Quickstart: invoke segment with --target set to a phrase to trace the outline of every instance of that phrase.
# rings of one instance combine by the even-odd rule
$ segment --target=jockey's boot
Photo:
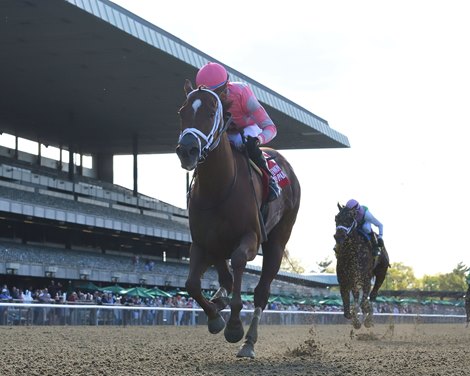
[[[373,268],[375,269],[379,261],[379,259],[381,255],[381,248],[379,244],[378,243],[377,238],[375,234],[371,234],[371,240],[370,240],[373,258]]]
[[[281,189],[277,181],[274,177],[269,169],[267,162],[262,152],[259,147],[259,143],[256,138],[252,137],[247,137],[246,145],[249,157],[259,168],[263,170],[268,174],[269,178],[269,189],[267,201],[270,202],[274,200],[279,197],[281,193]]]
[[[272,176],[270,172],[269,173],[269,192],[267,201],[270,202],[276,199],[280,196],[281,192],[281,189],[276,179]]]

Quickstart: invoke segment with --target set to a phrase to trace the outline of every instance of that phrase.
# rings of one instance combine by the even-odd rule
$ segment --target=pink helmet
[[[228,74],[226,70],[221,64],[209,62],[199,70],[196,76],[196,86],[204,86],[211,90],[215,90],[225,84],[228,80]]]

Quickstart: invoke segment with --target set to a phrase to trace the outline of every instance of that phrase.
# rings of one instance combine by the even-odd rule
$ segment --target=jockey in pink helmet
[[[196,86],[202,86],[217,93],[224,100],[231,105],[229,109],[232,118],[232,122],[227,132],[230,141],[235,147],[241,148],[244,143],[251,159],[270,176],[268,201],[271,201],[280,196],[281,189],[269,170],[267,163],[259,147],[271,141],[277,135],[277,128],[263,107],[259,102],[250,88],[246,83],[238,82],[230,82],[228,74],[225,68],[221,65],[217,63],[209,62],[199,70],[196,76]]]

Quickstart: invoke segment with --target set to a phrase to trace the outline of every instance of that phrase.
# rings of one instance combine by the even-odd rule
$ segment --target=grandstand
[[[177,137],[176,109],[183,99],[182,86],[185,77],[194,77],[199,66],[214,59],[164,31],[106,0],[63,1],[59,0],[27,1],[2,1],[1,10],[8,21],[0,24],[0,41],[5,48],[0,77],[3,92],[10,94],[0,102],[0,133],[11,135],[16,139],[15,147],[0,147],[0,281],[17,286],[44,285],[52,278],[67,283],[90,281],[104,285],[114,281],[121,284],[184,288],[191,241],[186,210],[139,193],[137,159],[138,154],[173,152]],[[249,82],[280,128],[274,146],[279,149],[349,147],[348,139],[328,126],[327,122],[241,73],[229,67],[232,78]],[[336,284],[335,276],[318,276],[306,278],[281,272],[271,288],[274,294],[319,294],[319,289]],[[132,190],[113,184],[113,155],[134,155],[134,182]],[[252,291],[257,282],[258,269],[250,266],[242,287],[245,292]],[[35,154],[18,149],[19,138],[37,142],[39,152]],[[203,278],[202,287],[209,290],[218,287],[215,271],[209,270]],[[60,161],[47,158],[40,153],[44,147],[60,148]],[[83,156],[92,158],[91,168],[83,167]],[[67,152],[68,160],[62,162],[62,151]]]

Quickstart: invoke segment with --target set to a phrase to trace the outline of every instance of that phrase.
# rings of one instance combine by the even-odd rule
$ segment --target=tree
[[[280,268],[282,270],[299,274],[304,274],[305,270],[302,266],[300,260],[293,258],[290,257],[289,253],[290,252],[286,249],[284,253]]]
[[[328,258],[330,257],[328,257],[323,260],[324,261],[317,262],[317,264],[319,268],[319,272],[322,273],[334,273],[336,272],[335,267],[331,265],[333,261]]]
[[[403,264],[401,261],[397,263],[392,263],[389,269],[385,280],[383,286],[383,290],[410,290],[418,288],[418,281],[414,274],[414,272],[412,268]]]
[[[443,274],[433,275],[432,276],[426,275],[422,278],[421,285],[423,290],[428,291],[465,291],[467,288],[466,278],[466,274],[470,268],[461,262],[459,262],[452,272]]]

